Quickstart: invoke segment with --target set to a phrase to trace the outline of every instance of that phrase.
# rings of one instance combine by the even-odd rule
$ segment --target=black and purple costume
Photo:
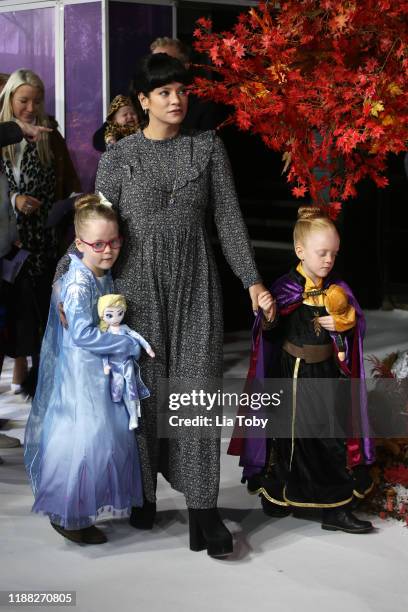
[[[324,306],[312,306],[305,303],[305,277],[297,270],[293,270],[273,283],[271,291],[277,302],[277,320],[272,329],[263,329],[263,313],[259,313],[254,325],[251,363],[247,380],[247,390],[255,389],[267,378],[293,379],[295,390],[298,379],[327,379],[319,390],[319,385],[313,386],[313,392],[308,394],[302,386],[302,393],[293,394],[293,414],[291,405],[292,432],[299,423],[321,417],[321,406],[331,406],[335,415],[339,401],[352,409],[342,411],[359,423],[357,429],[362,437],[310,437],[306,436],[278,437],[244,437],[237,427],[229,448],[229,454],[239,455],[244,478],[249,480],[249,491],[262,493],[270,502],[284,506],[331,508],[348,504],[355,497],[364,497],[372,485],[366,466],[374,462],[374,443],[369,437],[369,429],[362,345],[365,328],[364,316],[350,288],[343,282],[330,275],[323,281],[321,295],[332,283],[341,286],[348,296],[349,304],[355,308],[356,324],[343,338],[346,359],[343,363],[337,359],[338,347],[338,334],[321,329],[316,332],[315,318],[327,315]],[[350,392],[346,398],[339,391],[337,382],[342,376],[360,380],[357,397]],[[299,357],[307,348],[312,356],[311,360]]]

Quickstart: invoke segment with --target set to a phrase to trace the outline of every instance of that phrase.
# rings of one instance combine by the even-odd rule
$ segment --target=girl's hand
[[[63,304],[64,303],[60,302],[58,304],[58,310],[60,321],[60,322],[65,329],[68,329],[68,322],[65,313],[64,309]]]
[[[40,206],[41,206],[41,202],[37,199],[32,196],[24,194],[23,195],[19,194],[21,195],[17,195],[15,204],[18,211],[27,216],[29,216],[37,211]]]
[[[105,375],[109,375],[109,374],[111,370],[111,366],[107,365],[105,366],[104,367],[104,373]]]
[[[257,314],[259,306],[260,306],[259,301],[259,296],[265,292],[269,293],[265,286],[261,283],[257,283],[249,287],[249,292],[252,303],[252,309],[255,315]],[[273,319],[275,315],[275,307],[273,310]]]
[[[272,322],[274,320],[276,312],[276,301],[273,297],[269,291],[265,291],[258,295],[258,303],[262,310],[265,318],[268,322]]]
[[[329,316],[320,317],[319,316],[318,321],[321,326],[322,327],[328,331],[334,332],[336,331],[335,326],[335,322],[333,316],[329,315]]]

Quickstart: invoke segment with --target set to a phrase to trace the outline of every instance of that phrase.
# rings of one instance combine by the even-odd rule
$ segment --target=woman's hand
[[[320,317],[319,316],[318,321],[322,328],[323,328],[328,331],[334,332],[336,331],[335,326],[335,322],[333,316],[329,315],[329,316]]]
[[[52,132],[53,130],[49,128],[42,126],[38,126],[24,122],[20,120],[16,120],[16,122],[20,127],[23,132],[24,136],[28,141],[33,142],[37,142],[41,140],[42,134]]]
[[[267,303],[268,316],[268,320],[272,321],[275,317],[276,311],[276,305],[272,295],[270,293],[262,283],[257,283],[249,287],[249,292],[252,303],[252,308],[255,315],[256,315],[260,306],[265,314],[265,310],[259,300],[262,299],[263,304]],[[268,299],[269,296],[271,300]]]
[[[41,206],[41,202],[37,199],[29,195],[24,194],[22,195],[17,195],[15,204],[18,211],[25,215],[29,216],[37,211],[40,206]]]

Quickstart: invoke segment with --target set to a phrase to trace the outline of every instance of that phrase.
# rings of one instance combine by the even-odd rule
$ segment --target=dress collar
[[[317,283],[313,283],[315,282],[307,276],[303,269],[302,263],[300,262],[297,267],[296,270],[298,272],[305,278],[305,285],[304,290],[305,292],[318,290],[322,289],[323,284],[323,280],[321,277]]]
[[[214,145],[215,132],[211,131],[201,132],[193,132],[181,130],[176,137],[162,141],[148,140],[141,131],[120,141],[119,146],[126,147],[127,151],[133,158],[137,156],[144,173],[159,191],[170,192],[172,187],[163,185],[163,172],[162,165],[166,161],[158,157],[161,147],[171,143],[174,148],[172,152],[173,157],[171,161],[175,168],[177,163],[177,173],[176,190],[183,188],[187,183],[196,179],[204,170],[209,163]]]
[[[85,265],[80,257],[74,253],[70,253],[69,256],[71,260],[71,265],[76,269],[80,270],[88,276],[88,277],[98,281],[99,283],[103,282],[106,278],[110,276],[111,273],[109,269],[104,275],[100,277],[96,277],[92,271]]]

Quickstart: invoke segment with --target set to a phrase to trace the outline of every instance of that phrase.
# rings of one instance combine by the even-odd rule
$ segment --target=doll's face
[[[123,307],[115,307],[108,307],[104,310],[103,317],[103,321],[106,322],[108,326],[116,326],[120,325],[124,318],[125,310]]]
[[[295,247],[296,254],[301,261],[304,272],[314,281],[324,278],[330,273],[333,267],[339,250],[340,240],[336,231],[330,228],[323,230],[311,232],[307,237],[304,244],[298,243]]]
[[[114,122],[121,126],[128,125],[132,125],[136,124],[137,120],[137,116],[135,111],[132,106],[123,106],[115,113],[113,118]]]

